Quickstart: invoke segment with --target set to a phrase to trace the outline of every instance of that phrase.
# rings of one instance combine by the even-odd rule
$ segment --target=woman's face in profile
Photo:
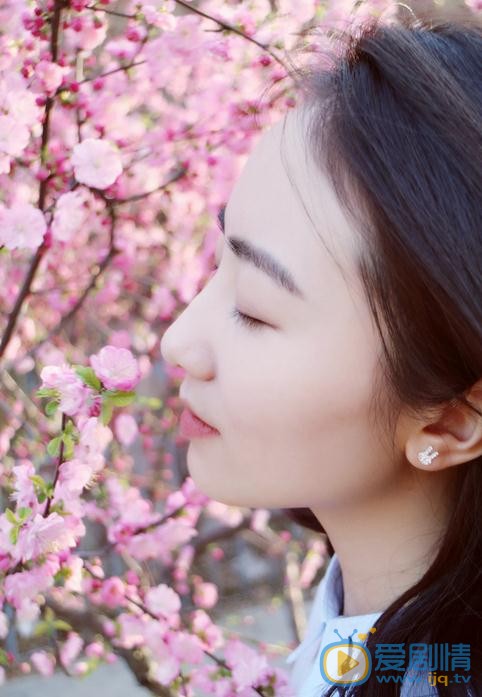
[[[351,227],[324,175],[305,157],[304,132],[299,110],[287,113],[283,137],[283,119],[263,134],[249,157],[233,189],[225,210],[225,235],[220,235],[216,253],[219,269],[164,334],[160,350],[165,360],[186,370],[181,393],[196,413],[220,431],[218,436],[190,440],[186,463],[196,486],[207,495],[226,504],[254,507],[325,507],[377,495],[394,484],[399,471],[369,422],[369,407],[381,344],[356,272],[357,232]],[[248,247],[266,256],[260,269],[245,257]],[[256,320],[256,326],[250,326],[231,316],[235,309]],[[227,238],[236,238],[234,248],[243,252],[236,255]],[[306,205],[316,227],[316,233],[302,203]]]

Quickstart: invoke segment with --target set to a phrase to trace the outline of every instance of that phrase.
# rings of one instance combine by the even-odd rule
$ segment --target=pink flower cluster
[[[108,610],[120,610],[117,627],[105,628],[105,641],[126,648],[142,647],[149,659],[149,678],[171,688],[184,672],[186,662],[192,666],[189,691],[212,684],[217,694],[248,694],[253,685],[275,686],[277,695],[291,695],[283,672],[269,666],[266,658],[239,642],[225,642],[222,631],[208,618],[203,608],[212,608],[217,602],[217,587],[197,576],[193,577],[192,600],[197,607],[186,624],[181,622],[182,594],[190,593],[186,575],[195,550],[188,543],[197,534],[196,523],[208,499],[196,489],[190,478],[167,498],[163,517],[135,487],[124,487],[116,477],[105,473],[105,449],[113,439],[113,432],[99,417],[88,415],[93,400],[124,399],[139,384],[141,373],[139,363],[128,348],[106,345],[90,357],[90,369],[64,363],[42,367],[38,395],[57,405],[62,414],[62,441],[67,449],[70,438],[72,447],[68,457],[58,459],[55,484],[51,489],[29,459],[13,467],[11,500],[14,507],[0,515],[0,569],[4,576],[0,591],[0,605],[8,604],[15,608],[19,622],[32,627],[41,619],[42,597],[49,592],[83,593],[92,604]],[[106,577],[100,559],[87,563],[75,553],[86,532],[84,518],[102,522],[106,528],[108,541],[118,553],[126,553],[138,561],[157,558],[172,569],[180,592],[162,582],[146,588],[135,572]],[[82,675],[88,668],[88,660],[113,660],[107,643],[87,644],[78,632],[70,630],[60,647],[60,662],[73,675]],[[31,656],[31,663],[44,677],[52,674],[56,664],[55,656],[40,649]],[[107,500],[104,507],[85,500],[82,495],[101,476]],[[225,675],[214,673],[208,655],[225,647]],[[6,615],[0,612],[0,634],[10,631]],[[59,578],[63,578],[63,589],[55,587]]]
[[[38,411],[18,383],[2,397],[2,429],[0,433],[0,488],[8,507],[0,515],[0,640],[23,634],[38,648],[24,661],[0,648],[0,685],[9,675],[11,661],[20,661],[20,670],[52,675],[59,660],[72,675],[83,675],[102,661],[113,662],[115,646],[144,651],[151,679],[189,697],[201,691],[220,697],[251,697],[255,689],[268,697],[292,695],[285,672],[272,668],[261,644],[257,650],[231,639],[208,617],[218,600],[217,585],[193,572],[200,514],[233,528],[244,518],[242,510],[206,499],[188,476],[176,491],[173,453],[163,446],[176,421],[171,401],[147,396],[137,386],[156,385],[160,335],[166,325],[198,292],[209,273],[218,234],[214,220],[218,208],[227,201],[245,159],[263,130],[297,104],[284,51],[292,51],[300,62],[325,45],[319,36],[301,57],[310,23],[337,29],[375,14],[391,20],[399,7],[395,0],[277,0],[275,13],[267,0],[201,1],[180,11],[177,0],[129,0],[112,11],[109,2],[42,0],[20,3],[6,1],[0,5],[0,304],[4,330],[0,352],[6,376],[40,377]],[[50,614],[46,599],[74,605],[81,599],[96,607],[102,627],[101,639],[91,641]],[[308,588],[326,553],[322,546],[312,544],[303,560],[300,585]],[[260,508],[251,519],[251,532],[261,535],[267,531],[270,513]],[[103,546],[98,550],[83,550],[87,529],[102,530]],[[43,633],[57,621],[58,655],[46,644]],[[224,550],[218,545],[207,552],[213,565],[223,561]],[[106,555],[118,562],[116,574],[107,574]],[[144,469],[134,467],[134,452],[142,452]],[[480,0],[465,0],[474,13],[482,9]],[[181,375],[177,368],[168,372],[174,384]],[[281,545],[290,538],[287,530],[277,536]]]

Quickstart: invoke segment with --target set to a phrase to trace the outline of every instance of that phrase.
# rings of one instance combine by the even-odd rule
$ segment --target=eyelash
[[[247,327],[251,329],[259,329],[263,327],[267,326],[265,322],[258,320],[247,315],[241,312],[237,308],[233,308],[230,313],[230,316],[234,318],[236,322],[238,322]]]
[[[236,308],[233,308],[230,313],[230,316],[234,318],[235,321],[250,329],[259,329],[268,326],[265,322],[249,316],[243,313]],[[213,270],[213,276],[220,265],[214,265]]]

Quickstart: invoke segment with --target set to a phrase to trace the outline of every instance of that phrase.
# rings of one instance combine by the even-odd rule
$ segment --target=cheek
[[[376,368],[378,347],[376,336],[370,335],[351,317],[340,317],[338,326],[332,324],[329,331],[316,331],[296,341],[283,341],[279,338],[271,347],[266,337],[252,338],[243,345],[244,350],[238,354],[229,354],[235,361],[220,367],[219,379],[224,427],[222,447],[233,490],[244,491],[244,501],[250,491],[268,505],[293,506],[326,505],[366,494],[380,486],[389,475],[386,453],[382,453],[379,439],[370,430],[368,407]]]
[[[266,332],[230,348],[226,362],[219,362],[218,369],[219,388],[222,399],[222,411],[220,417],[233,435],[256,441],[271,436],[312,437],[335,425],[359,419],[367,410],[376,368],[377,342],[357,329],[352,317],[347,317],[345,321],[340,320],[340,327],[332,326],[325,331],[304,332],[287,338]]]

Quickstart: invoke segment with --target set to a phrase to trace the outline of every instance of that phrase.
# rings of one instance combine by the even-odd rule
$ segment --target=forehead
[[[305,124],[303,112],[299,108],[289,112],[280,120],[263,133],[246,162],[229,198],[225,221],[228,234],[242,237],[267,249],[289,268],[307,295],[316,296],[327,283],[327,275],[342,272],[344,277],[356,278],[355,263],[358,238],[350,222],[345,215],[326,176],[309,155],[305,139]]]

